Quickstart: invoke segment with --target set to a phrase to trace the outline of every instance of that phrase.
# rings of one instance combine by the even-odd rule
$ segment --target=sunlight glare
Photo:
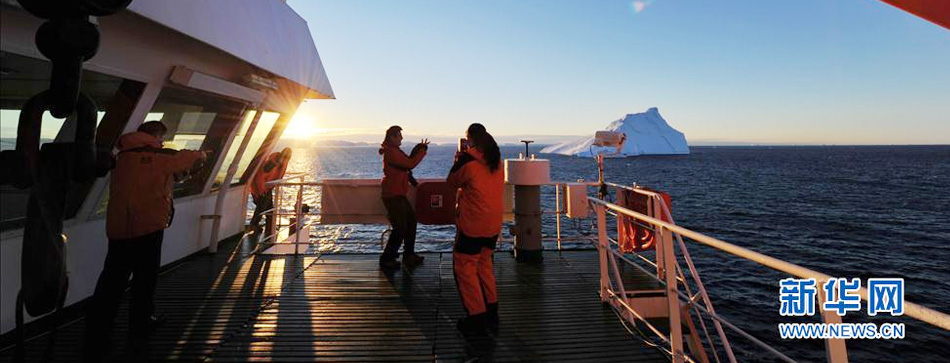
[[[641,1],[637,0],[639,1],[633,1],[631,4],[631,9],[633,10],[634,14],[639,14],[648,6],[654,1]]]
[[[282,136],[285,138],[296,139],[307,139],[319,133],[320,129],[316,127],[316,117],[310,109],[301,105],[290,121]]]

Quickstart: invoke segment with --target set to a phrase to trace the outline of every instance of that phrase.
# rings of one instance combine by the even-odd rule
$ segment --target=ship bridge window
[[[281,115],[276,112],[264,111],[255,128],[251,136],[246,149],[238,164],[238,167],[231,181],[231,185],[235,185],[243,183],[241,177],[252,162],[252,158],[258,151],[263,144],[269,133]],[[219,187],[226,177],[227,171],[235,156],[242,142],[246,135],[251,122],[256,114],[256,110],[249,110],[245,115],[240,128],[229,148],[224,160],[219,169],[214,181],[213,187]]]
[[[280,135],[282,134],[291,117],[284,117],[282,115],[275,120],[273,125],[269,132],[265,129],[261,129],[261,146],[257,148],[256,152],[253,157],[248,159],[248,164],[244,165],[242,161],[242,169],[235,174],[236,179],[240,174],[240,179],[231,183],[246,183],[253,175],[261,161],[265,158],[265,152],[274,148]],[[262,121],[268,115],[265,113],[262,117]]]
[[[7,52],[0,52],[0,150],[13,150],[16,146],[17,127],[21,108],[30,97],[48,88],[51,65],[47,60],[32,58]],[[101,146],[111,148],[127,122],[132,109],[138,100],[146,84],[88,70],[84,70],[82,76],[82,90],[92,98],[99,108],[98,116],[97,143]],[[27,199],[29,195],[29,189],[23,190],[4,185],[0,187],[0,229],[5,230],[22,227],[26,214]],[[41,119],[40,144],[56,141],[71,141],[74,133],[74,119],[58,119],[46,112]],[[67,199],[66,217],[71,218],[75,216],[94,183],[91,182],[74,187]]]
[[[194,90],[173,86],[168,86],[162,90],[150,111],[146,116],[145,121],[161,121],[168,129],[164,142],[164,147],[174,149],[206,150],[211,152],[203,168],[198,169],[174,185],[174,194],[175,198],[202,193],[213,167],[221,156],[229,134],[238,125],[245,110],[245,104]]]

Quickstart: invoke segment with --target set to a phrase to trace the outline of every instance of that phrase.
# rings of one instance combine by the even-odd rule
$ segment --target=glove
[[[427,151],[428,146],[426,144],[420,143],[416,145],[415,145],[411,151],[410,153],[410,157],[412,157],[416,156],[419,152],[426,151]]]

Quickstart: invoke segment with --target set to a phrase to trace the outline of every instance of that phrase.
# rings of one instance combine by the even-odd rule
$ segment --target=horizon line
[[[806,143],[764,142],[730,141],[717,142],[709,142],[699,141],[692,143],[688,142],[690,147],[753,147],[812,146],[816,147],[839,146],[950,146],[950,143]],[[372,141],[355,141],[335,139],[308,140],[306,139],[282,139],[277,142],[286,143],[304,143],[310,141],[317,141],[354,144],[353,146],[376,146],[378,142]],[[504,146],[515,145],[521,146],[521,143],[507,141],[497,143]],[[433,141],[432,144],[439,146],[447,146],[453,144],[450,142],[443,142]],[[537,142],[533,145],[552,145],[558,143]],[[341,146],[339,145],[328,145],[331,146]]]

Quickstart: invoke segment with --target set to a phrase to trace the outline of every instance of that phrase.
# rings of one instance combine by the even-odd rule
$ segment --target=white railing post
[[[607,255],[609,246],[607,237],[606,226],[606,217],[605,208],[603,205],[597,204],[595,208],[597,216],[598,242],[598,249],[600,265],[600,293],[602,302],[606,302],[609,297],[607,291],[609,284],[609,277],[607,269]]]
[[[556,213],[555,211],[556,219],[556,225],[557,247],[558,251],[561,251],[561,216],[562,212],[561,201],[561,186],[559,183],[555,183],[556,195]]]
[[[672,244],[667,244],[659,236],[661,228],[658,226],[650,226],[654,229],[655,247],[655,251],[657,267],[657,277],[660,279],[668,279],[667,274],[667,270],[668,266],[665,257],[664,257],[668,248],[672,253]],[[651,205],[649,209],[657,212],[658,204],[655,198],[650,198],[648,202]],[[673,274],[675,278],[675,271]],[[656,218],[659,219],[658,215]]]
[[[671,215],[669,222],[624,208],[620,205],[589,196],[588,201],[597,213],[598,219],[600,260],[601,264],[601,288],[602,300],[606,301],[605,290],[608,296],[614,292],[607,288],[610,281],[605,271],[606,243],[605,217],[606,209],[651,225],[655,228],[657,241],[657,264],[662,263],[673,269],[660,280],[666,282],[666,292],[668,297],[670,316],[670,337],[667,338],[621,299],[617,301],[648,327],[664,341],[670,344],[673,352],[674,361],[682,361],[688,359],[682,350],[682,338],[681,317],[674,313],[680,311],[679,307],[675,252],[672,243],[674,237],[678,241],[706,305],[693,305],[713,319],[731,363],[735,360],[722,328],[727,327],[784,361],[793,362],[795,361],[716,314],[712,307],[709,297],[691,262],[683,239],[688,238],[692,241],[784,273],[800,278],[812,278],[820,282],[827,282],[831,277],[825,274],[766,255],[675,225]],[[945,330],[950,330],[950,315],[904,300],[904,316],[920,321]],[[848,362],[845,340],[826,339],[826,359],[832,363]],[[823,323],[834,324],[843,321],[833,312],[822,312]],[[870,292],[865,288],[858,289],[861,300],[868,302]],[[823,289],[817,289],[819,301],[827,300]],[[683,295],[684,299],[689,300],[695,297]],[[623,260],[629,264],[636,265],[631,261]],[[626,187],[608,184],[620,188]]]
[[[295,225],[295,246],[294,253],[295,255],[299,254],[299,247],[301,240],[301,234],[303,233],[302,226],[303,220],[302,216],[303,202],[303,183],[301,183],[298,190],[296,203],[295,214],[296,218]]]
[[[264,229],[269,230],[270,235],[274,236],[274,242],[276,242],[277,229],[279,228],[279,223],[278,218],[280,217],[279,210],[280,206],[282,202],[281,193],[281,187],[278,183],[273,189],[271,197],[272,199],[271,217],[267,222],[267,227]]]
[[[692,277],[698,288],[698,292],[701,296],[708,312],[712,316],[717,316],[711,300],[708,295],[704,285],[692,261],[688,250],[681,235],[677,234],[672,234],[679,246]],[[713,322],[730,363],[737,363],[736,359],[730,343],[720,322],[716,319],[712,319]],[[667,216],[671,224],[676,224],[669,210],[665,204],[662,204],[663,210],[663,215]],[[705,324],[702,319],[699,320],[705,332]],[[714,348],[712,353],[716,354],[716,359],[718,363],[718,355]],[[684,286],[687,279],[683,276]],[[653,198],[660,198],[658,195]],[[709,339],[707,332],[707,340]]]
[[[625,303],[629,304],[628,298],[621,273],[617,263],[615,254],[619,254],[619,252],[614,252],[612,248],[608,246],[607,258],[610,264],[610,269],[613,273],[614,282],[616,283],[616,289],[619,290],[619,295],[615,294],[621,300]],[[629,310],[620,308],[625,305],[615,302],[610,302],[615,308],[621,309],[621,317],[635,324],[636,322],[634,317]],[[613,284],[607,285],[612,289],[614,288]]]
[[[679,363],[684,362],[684,357],[680,302],[678,296],[678,288],[676,274],[666,270],[665,276],[669,314],[670,338],[672,357],[674,363]],[[672,242],[672,231],[657,225],[655,229],[655,238],[657,238],[657,248],[663,245],[663,251],[661,256],[658,251],[658,257],[662,256],[665,266],[670,267],[675,266],[676,262]]]
[[[844,339],[825,339],[826,355],[827,361],[831,363],[848,363],[848,358],[846,344]],[[821,305],[823,301],[828,301],[825,291],[822,287],[826,281],[819,281],[817,308],[821,312],[821,316],[824,323],[829,324],[838,324],[842,323],[842,319],[833,311],[829,311],[822,308]]]

